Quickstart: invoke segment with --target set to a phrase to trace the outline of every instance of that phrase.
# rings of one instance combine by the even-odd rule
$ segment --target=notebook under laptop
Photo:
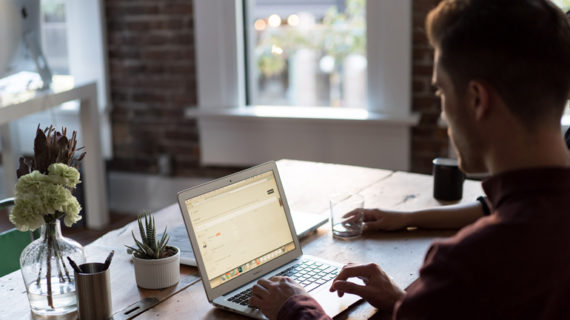
[[[342,265],[337,263],[303,255],[279,176],[275,162],[269,162],[179,193],[178,200],[208,300],[216,306],[258,319],[265,319],[259,310],[249,307],[242,291],[252,287],[261,276],[267,278],[280,273],[290,275],[292,270],[299,268],[291,266],[301,263],[317,268],[315,274],[328,273],[326,277],[310,285],[317,288],[309,292],[323,307],[330,316],[335,316],[360,299],[358,296],[347,294],[341,298],[328,290],[334,277]]]
[[[180,250],[180,264],[191,266],[197,266],[196,260],[193,252],[185,225],[179,225],[167,230],[170,236],[169,245],[177,246]],[[328,217],[326,215],[309,212],[293,211],[292,214],[293,221],[298,238],[301,239],[309,235],[328,221]],[[158,234],[159,239],[163,234]]]

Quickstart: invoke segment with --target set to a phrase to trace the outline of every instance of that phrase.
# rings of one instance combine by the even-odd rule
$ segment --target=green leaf
[[[155,251],[157,250],[156,235],[155,225],[155,221],[153,217],[152,217],[149,212],[145,217],[145,221],[147,224],[147,241],[146,243]],[[148,221],[147,222],[146,217],[148,217]]]
[[[157,254],[156,251],[147,245],[143,243],[144,249],[148,257],[156,259],[157,258]]]
[[[142,218],[140,215],[138,218],[139,231],[141,238],[142,241],[146,243],[147,241],[146,235],[145,234],[145,230],[142,223]],[[133,237],[134,239],[134,234]]]
[[[135,241],[137,245],[147,258],[154,258],[155,254],[155,251],[147,245],[144,243],[139,242],[141,241],[136,240]]]
[[[161,250],[165,247],[169,240],[169,237],[167,233],[167,227],[165,227],[165,229],[162,235],[162,237],[159,243],[158,247],[160,248],[159,251],[163,251]]]
[[[132,235],[133,239],[135,242],[136,244],[138,241],[135,236],[133,231],[131,230]]]
[[[165,230],[160,241],[158,245],[158,249],[157,249],[160,254],[164,251],[167,245],[170,238],[170,237],[168,234],[167,236],[166,227]]]
[[[132,230],[132,235],[138,249],[131,248],[136,251],[133,253],[138,257],[148,259],[158,259],[163,256],[171,236],[167,235],[167,228],[166,226],[160,239],[157,239],[156,234],[156,223],[155,219],[150,212],[146,212],[138,216],[139,232],[141,236],[141,241],[137,240]],[[144,226],[143,223],[143,218],[144,220]]]

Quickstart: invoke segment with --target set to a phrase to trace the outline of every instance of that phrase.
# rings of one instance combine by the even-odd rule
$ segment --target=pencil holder
[[[76,288],[78,304],[79,320],[106,320],[112,318],[112,308],[110,284],[110,270],[102,263],[88,263],[80,265],[81,273],[75,272]]]

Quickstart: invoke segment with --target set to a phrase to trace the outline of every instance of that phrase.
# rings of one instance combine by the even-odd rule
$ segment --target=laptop
[[[205,184],[178,192],[178,200],[208,300],[215,306],[257,319],[266,319],[260,310],[248,306],[252,286],[261,278],[269,278],[275,275],[288,275],[303,285],[310,295],[318,301],[329,316],[333,317],[361,299],[356,295],[346,294],[340,299],[336,293],[328,292],[332,282],[342,267],[340,263],[303,255],[275,162],[269,162]]]
[[[168,229],[168,233],[170,236],[169,245],[178,247],[180,251],[180,265],[197,266],[196,260],[190,242],[185,224],[183,224],[173,227],[172,229]],[[293,211],[292,213],[292,217],[296,232],[299,239],[306,237],[318,229],[319,227],[328,222],[328,217],[323,214],[319,214],[311,212]],[[163,234],[158,234],[159,239]]]

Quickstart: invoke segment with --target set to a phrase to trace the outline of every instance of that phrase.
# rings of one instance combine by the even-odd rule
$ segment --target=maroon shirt
[[[492,177],[483,182],[483,187],[494,210],[492,214],[459,231],[454,237],[433,243],[427,254],[418,280],[409,287],[404,298],[397,303],[394,310],[394,319],[570,319],[570,168],[544,168],[507,172]],[[314,300],[301,296],[293,296],[281,308],[278,319],[329,319],[324,313],[319,313]]]

